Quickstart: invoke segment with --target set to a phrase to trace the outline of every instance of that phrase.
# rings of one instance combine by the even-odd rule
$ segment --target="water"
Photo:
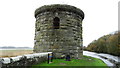
[[[113,55],[105,54],[104,53],[95,53],[95,52],[83,51],[83,55],[89,56],[101,59],[104,63],[106,63],[108,66],[115,66],[115,64],[109,61],[109,59],[114,60],[115,62],[120,62],[120,57],[114,56]],[[105,57],[105,58],[102,58],[102,57]],[[107,58],[106,60],[105,58]],[[103,56],[101,57],[101,56]]]
[[[101,53],[97,55],[100,55],[98,56],[106,57],[106,58],[114,60],[116,62],[120,62],[120,57],[115,56],[108,54]]]

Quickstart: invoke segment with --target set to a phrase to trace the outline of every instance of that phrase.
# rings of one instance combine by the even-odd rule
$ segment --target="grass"
[[[29,50],[21,49],[23,50],[19,49],[17,50],[0,50],[0,58],[7,57],[12,57],[20,55],[28,54],[33,53],[33,50]]]
[[[43,68],[50,66],[48,67],[52,67],[55,66],[53,67],[58,68],[59,65],[60,68],[64,68],[71,67],[73,68],[73,67],[77,68],[75,67],[81,68],[82,66],[82,68],[86,66],[86,68],[90,68],[88,67],[95,68],[101,68],[99,67],[104,68],[110,68],[108,67],[107,66],[104,62],[99,59],[90,57],[89,56],[85,56],[81,59],[71,59],[71,61],[65,61],[65,59],[54,59],[52,63],[48,64],[47,61],[36,65],[33,65],[32,68],[38,68],[45,67]],[[56,65],[57,67],[55,67]]]

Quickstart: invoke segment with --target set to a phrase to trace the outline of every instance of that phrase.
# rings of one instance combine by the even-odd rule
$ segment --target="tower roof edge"
[[[53,4],[51,5],[45,5],[41,7],[39,7],[39,8],[35,10],[35,17],[39,14],[43,12],[50,11],[54,12],[57,11],[66,11],[75,13],[81,16],[83,21],[84,17],[84,12],[80,9],[70,5],[62,4]]]

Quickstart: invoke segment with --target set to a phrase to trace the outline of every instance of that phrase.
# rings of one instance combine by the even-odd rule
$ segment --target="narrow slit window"
[[[55,29],[59,29],[60,25],[59,21],[60,23],[60,19],[57,17],[56,16],[53,20],[53,28]]]

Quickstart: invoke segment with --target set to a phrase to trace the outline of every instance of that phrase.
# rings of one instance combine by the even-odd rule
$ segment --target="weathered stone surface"
[[[34,52],[45,52],[50,51],[54,53],[55,57],[59,57],[58,58],[62,55],[70,54],[74,58],[79,58],[80,52],[82,55],[82,20],[84,19],[84,15],[83,11],[73,6],[67,5],[60,5],[56,4],[58,5],[49,5],[43,6],[39,8],[35,11],[36,24],[35,35],[35,39]],[[56,23],[57,21],[57,25],[56,27],[54,23]],[[56,17],[56,21],[55,19]]]
[[[29,68],[33,65],[44,62],[48,60],[48,54],[53,53],[51,52],[47,52],[45,53],[40,53],[28,54],[20,56],[13,57],[5,58],[0,58],[0,66],[1,64],[0,68]]]

